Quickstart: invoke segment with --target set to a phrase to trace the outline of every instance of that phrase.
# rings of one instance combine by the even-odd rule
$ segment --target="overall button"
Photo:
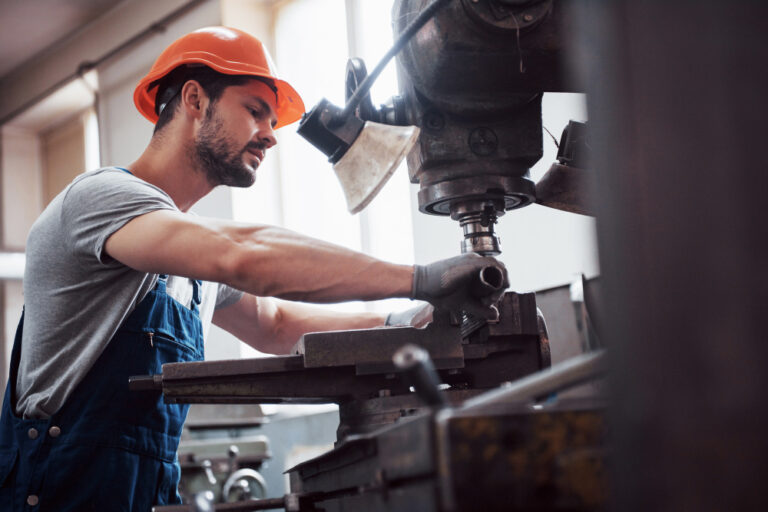
[[[35,506],[39,503],[39,499],[37,495],[29,495],[26,501],[29,506]]]
[[[28,431],[28,437],[33,440],[38,438],[39,432],[34,428],[30,428]]]
[[[57,438],[61,434],[61,430],[60,427],[56,426],[51,426],[48,431],[48,434],[53,438]]]

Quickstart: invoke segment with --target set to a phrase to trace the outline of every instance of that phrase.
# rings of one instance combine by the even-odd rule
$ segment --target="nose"
[[[266,148],[271,148],[277,143],[274,131],[272,127],[271,122],[267,121],[260,124],[259,129],[256,135],[260,143],[264,144]]]

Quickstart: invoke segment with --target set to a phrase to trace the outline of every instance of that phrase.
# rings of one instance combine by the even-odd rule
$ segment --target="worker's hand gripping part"
[[[455,313],[462,311],[477,317],[492,320],[498,318],[498,311],[495,306],[509,286],[507,272],[503,264],[494,258],[481,256],[473,253],[469,253],[433,263],[425,266],[415,265],[413,285],[413,298],[427,301],[440,309],[445,309]]]
[[[385,325],[401,327],[423,327],[432,321],[434,308],[446,310],[456,314],[465,312],[475,317],[490,320],[497,320],[499,314],[497,304],[509,286],[507,272],[504,264],[492,257],[484,257],[474,253],[470,253],[431,263],[424,266],[418,265],[414,266],[414,276],[412,290],[412,298],[429,302],[401,311],[391,312],[387,317]]]

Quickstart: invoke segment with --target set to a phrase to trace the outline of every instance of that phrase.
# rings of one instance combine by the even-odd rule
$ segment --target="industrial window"
[[[278,224],[301,233],[365,252],[379,258],[400,263],[410,263],[414,261],[411,191],[404,163],[372,203],[360,214],[353,216],[347,212],[342,190],[326,157],[297,134],[295,125],[278,131],[277,163],[267,164],[261,169],[255,188],[234,191],[234,214],[237,219]],[[392,2],[381,0],[295,0],[281,4],[275,9],[273,53],[281,74],[300,92],[308,110],[324,96],[341,107],[344,103],[344,83],[346,63],[349,56],[362,57],[371,70],[392,44],[390,17]],[[372,89],[372,96],[375,106],[398,92],[393,61]],[[333,305],[333,309],[387,311],[409,307],[410,301],[401,299],[371,303],[353,303]]]

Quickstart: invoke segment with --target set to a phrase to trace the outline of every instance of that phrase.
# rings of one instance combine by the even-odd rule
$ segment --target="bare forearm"
[[[337,302],[349,300],[366,300],[411,296],[414,267],[383,262],[367,255],[283,229],[264,225],[251,225],[216,219],[192,216],[167,210],[159,210],[136,217],[115,233],[105,243],[105,250],[109,256],[134,269],[145,272],[170,274],[224,283],[258,296],[274,296],[290,300],[316,302]]]
[[[260,296],[272,296],[294,301],[315,302],[336,302],[348,300],[371,300],[395,297],[408,297],[411,293],[413,274],[413,266],[387,263],[358,252],[282,229],[269,226],[245,226],[229,229],[227,233],[230,239],[234,241],[234,264],[230,265],[231,271],[226,283]]]
[[[385,315],[376,313],[352,313],[333,311],[317,306],[285,301],[268,297],[261,297],[245,294],[238,302],[230,306],[216,310],[213,319],[214,323],[237,337],[244,342],[262,352],[277,354],[286,354],[304,333],[336,330],[361,329],[383,326],[386,320]]]
[[[310,305],[281,301],[275,301],[277,312],[272,336],[254,348],[276,354],[287,354],[301,336],[310,332],[320,332],[342,330],[373,328],[383,326],[386,320],[386,314],[366,312],[355,313],[332,311]]]

